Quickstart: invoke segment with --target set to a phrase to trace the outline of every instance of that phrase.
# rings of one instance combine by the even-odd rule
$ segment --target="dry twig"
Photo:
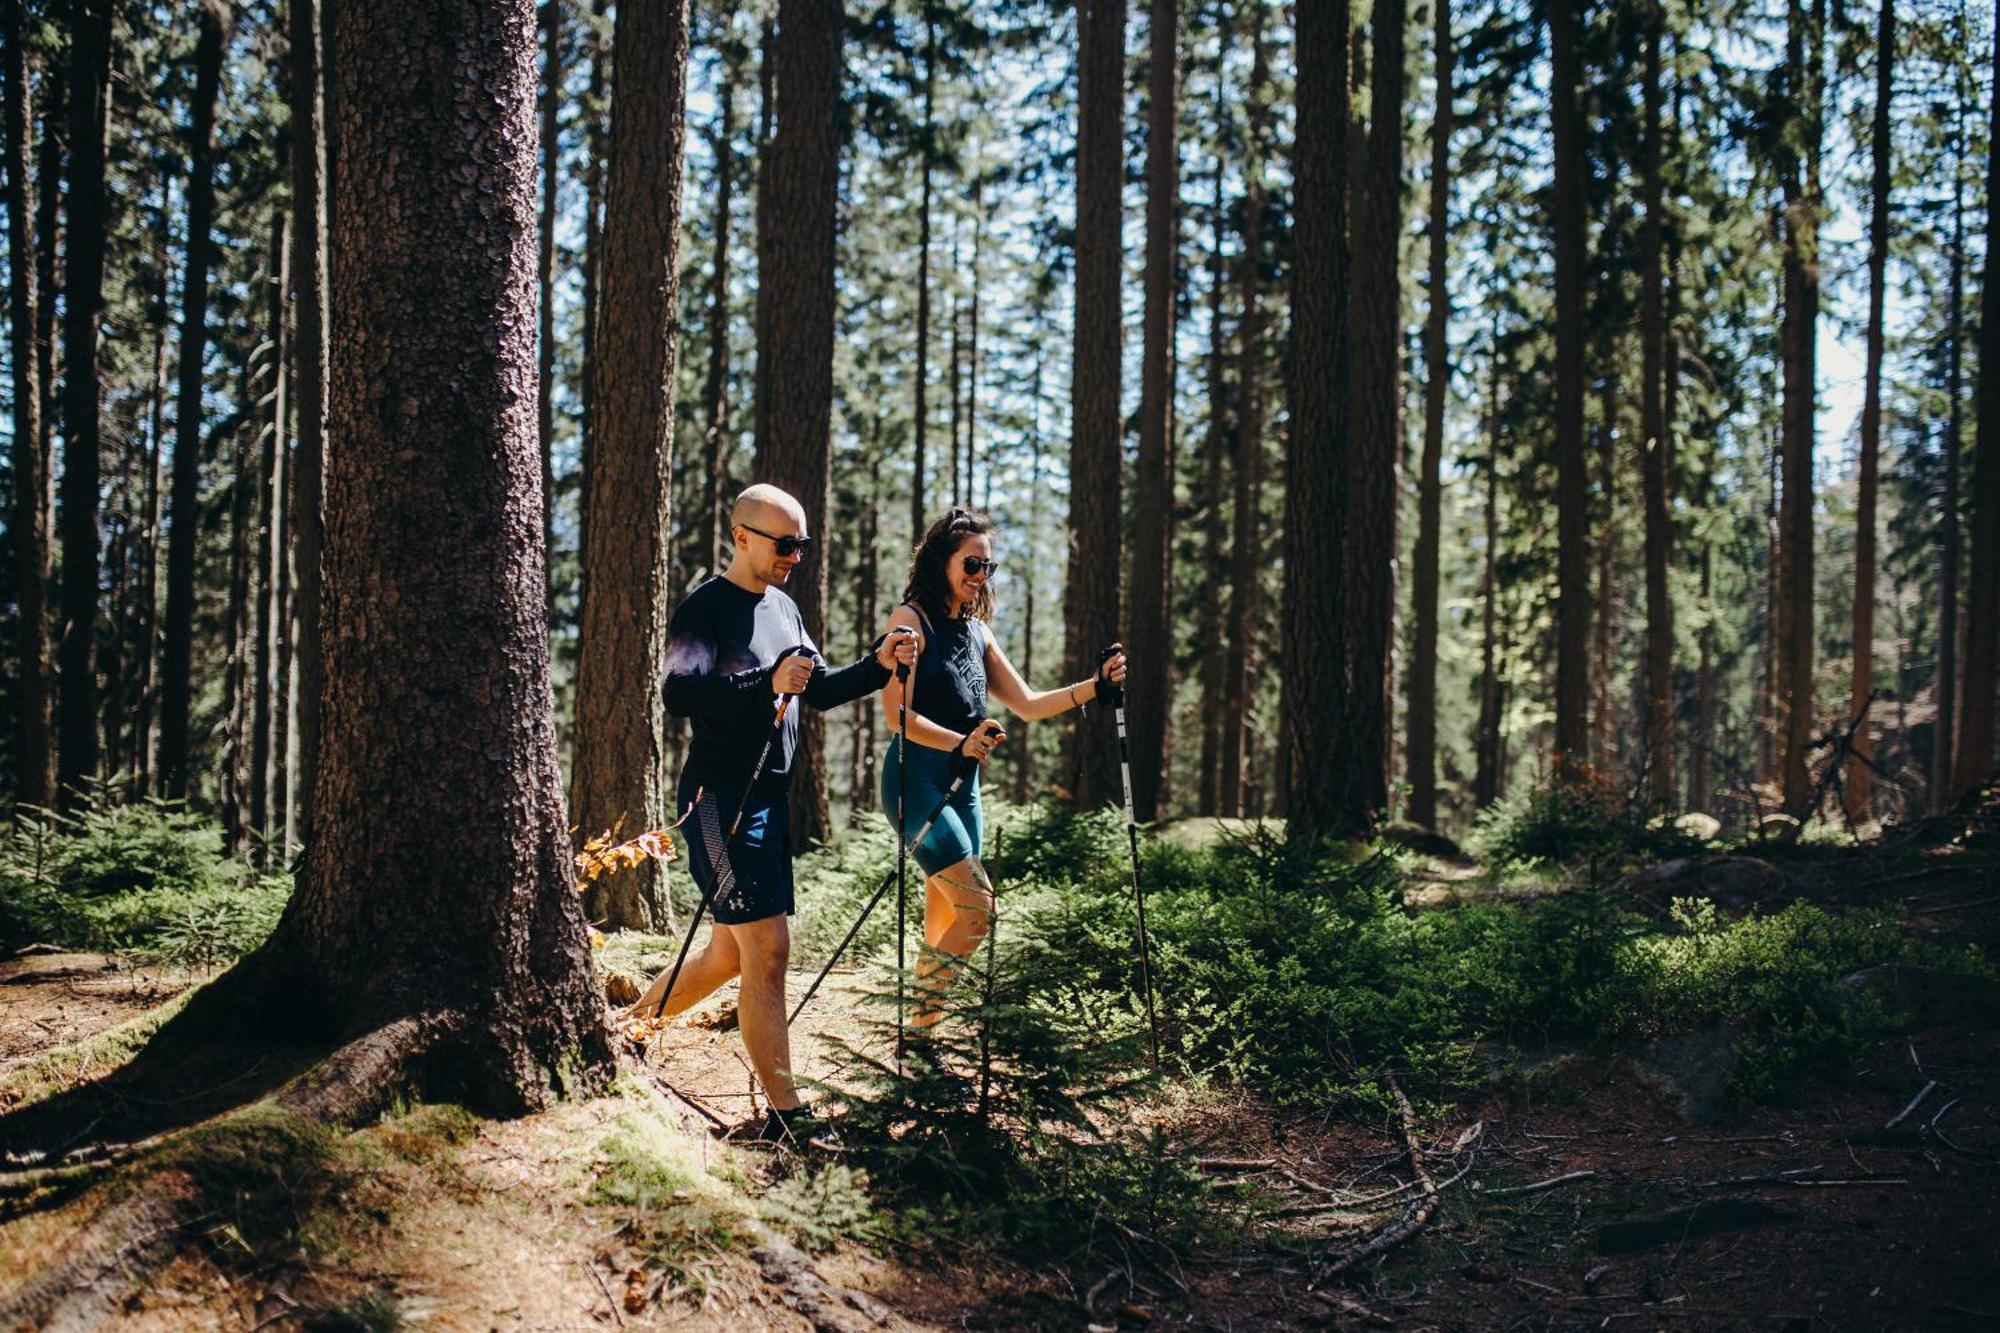
[[[1346,1271],[1362,1261],[1385,1252],[1414,1235],[1426,1225],[1436,1210],[1440,1189],[1429,1173],[1417,1133],[1415,1111],[1392,1073],[1385,1072],[1384,1078],[1397,1103],[1410,1159],[1422,1189],[1421,1194],[1400,1219],[1359,1244],[1344,1251],[1319,1270],[1321,1276],[1332,1276]]]

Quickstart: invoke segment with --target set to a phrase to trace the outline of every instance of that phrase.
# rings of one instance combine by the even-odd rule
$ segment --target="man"
[[[791,1076],[785,991],[794,896],[787,793],[798,752],[799,717],[790,707],[774,733],[773,710],[789,695],[823,711],[882,689],[898,664],[915,660],[915,635],[886,634],[869,654],[838,670],[827,670],[784,586],[813,544],[802,505],[778,487],[759,484],[744,490],[731,509],[731,564],[690,592],[670,621],[663,691],[669,712],[692,719],[692,738],[675,808],[683,814],[692,876],[710,901],[714,924],[703,950],[689,958],[661,1004],[671,973],[663,973],[632,1013],[673,1015],[687,1010],[731,978],[740,976],[739,1029],[771,1110],[753,1137],[771,1141],[815,1139],[814,1113],[800,1102]],[[752,774],[767,737],[771,746],[762,770]],[[734,839],[728,833],[740,807],[744,814]]]

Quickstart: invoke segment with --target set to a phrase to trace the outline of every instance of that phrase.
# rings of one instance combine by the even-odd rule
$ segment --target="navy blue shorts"
[[[739,925],[792,913],[796,909],[789,837],[789,808],[785,791],[753,792],[734,840],[727,833],[743,799],[742,787],[702,788],[695,812],[681,827],[689,849],[689,870],[698,889],[710,899],[712,919],[722,924]],[[695,798],[696,784],[683,779],[676,807],[683,812]]]

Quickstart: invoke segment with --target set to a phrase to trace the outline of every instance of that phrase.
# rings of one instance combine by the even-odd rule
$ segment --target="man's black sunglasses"
[[[768,533],[747,524],[737,524],[742,528],[772,541],[777,555],[781,558],[787,558],[796,553],[802,554],[810,551],[814,544],[815,539],[809,536],[777,535]]]
[[[968,576],[976,576],[982,572],[992,573],[996,572],[1000,566],[1000,561],[971,556],[965,556],[962,562],[963,571]]]

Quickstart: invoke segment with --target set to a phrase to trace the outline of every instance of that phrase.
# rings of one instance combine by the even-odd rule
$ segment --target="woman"
[[[892,679],[880,694],[892,739],[880,775],[882,807],[894,826],[900,798],[902,838],[911,839],[948,791],[958,755],[974,763],[971,775],[912,853],[926,875],[925,939],[933,953],[919,963],[919,976],[932,979],[912,1021],[917,1028],[931,1027],[941,1016],[937,995],[987,933],[995,900],[980,859],[982,829],[978,767],[1004,737],[997,724],[985,719],[988,693],[1023,720],[1038,720],[1081,707],[1097,697],[1100,682],[1122,683],[1127,670],[1123,652],[1114,652],[1091,678],[1044,692],[1032,689],[1023,679],[985,627],[993,608],[988,581],[996,570],[989,519],[967,508],[954,507],[932,525],[913,554],[902,601],[890,618],[889,627],[915,630],[919,653],[909,682]],[[907,753],[898,739],[907,688]]]

